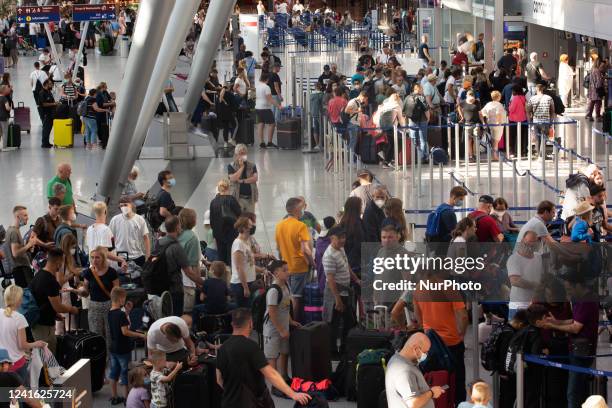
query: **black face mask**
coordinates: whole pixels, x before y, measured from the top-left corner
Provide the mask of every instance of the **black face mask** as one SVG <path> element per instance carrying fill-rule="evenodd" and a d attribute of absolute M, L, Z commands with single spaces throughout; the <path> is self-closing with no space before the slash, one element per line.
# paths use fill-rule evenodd
<path fill-rule="evenodd" d="M 255 235 L 256 230 L 256 226 L 252 226 L 254 227 L 251 227 L 250 231 L 250 235 Z"/>

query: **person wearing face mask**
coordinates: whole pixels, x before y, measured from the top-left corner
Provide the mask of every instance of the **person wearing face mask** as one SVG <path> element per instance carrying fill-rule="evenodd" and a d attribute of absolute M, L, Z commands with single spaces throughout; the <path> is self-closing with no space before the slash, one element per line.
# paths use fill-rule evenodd
<path fill-rule="evenodd" d="M 473 219 L 476 225 L 477 229 L 476 233 L 478 238 L 478 242 L 484 243 L 485 242 L 501 242 L 504 240 L 504 236 L 495 219 L 490 214 L 493 208 L 494 202 L 493 197 L 486 195 L 482 195 L 479 200 L 477 209 L 469 214 L 467 215 Z"/>
<path fill-rule="evenodd" d="M 100 111 L 96 111 L 96 117 L 98 133 L 98 137 L 100 141 L 100 146 L 105 150 L 109 136 L 109 126 L 108 122 L 110 113 L 115 106 L 115 102 L 111 99 L 106 82 L 101 82 L 97 88 L 95 103 L 100 109 Z"/>
<path fill-rule="evenodd" d="M 372 200 L 366 206 L 363 216 L 363 225 L 365 234 L 364 239 L 365 242 L 380 242 L 380 233 L 383 221 L 385 219 L 385 215 L 383 209 L 388 198 L 388 193 L 386 189 L 382 187 L 377 187 L 372 195 Z"/>
<path fill-rule="evenodd" d="M 422 333 L 416 333 L 409 337 L 401 349 L 390 359 L 385 372 L 385 388 L 388 406 L 394 408 L 434 408 L 434 400 L 440 397 L 446 391 L 438 386 L 429 386 L 422 373 L 418 365 L 427 359 L 427 353 L 431 347 L 430 341 L 426 335 Z"/>
<path fill-rule="evenodd" d="M 231 253 L 232 260 L 231 269 L 230 289 L 234 297 L 238 307 L 250 307 L 251 292 L 254 290 L 254 285 L 256 278 L 256 272 L 264 273 L 263 268 L 255 266 L 255 259 L 249 241 L 251 229 L 254 225 L 248 217 L 240 216 L 233 227 L 238 231 L 238 236 L 232 244 Z"/>
<path fill-rule="evenodd" d="M 60 247 L 63 236 L 67 234 L 72 234 L 76 238 L 78 238 L 76 228 L 80 228 L 86 230 L 88 226 L 77 224 L 76 221 L 76 214 L 73 206 L 65 205 L 60 207 L 58 211 L 61 222 L 56 229 L 53 238 L 56 247 Z"/>
<path fill-rule="evenodd" d="M 140 215 L 135 213 L 135 206 L 130 200 L 124 197 L 120 201 L 120 207 L 121 213 L 113 217 L 109 224 L 110 230 L 114 237 L 115 248 L 117 252 L 127 252 L 129 259 L 140 267 L 144 266 L 146 259 L 150 259 L 151 251 L 150 231 L 144 218 Z M 132 279 L 139 277 L 132 275 Z"/>
<path fill-rule="evenodd" d="M 541 254 L 535 252 L 538 246 L 538 238 L 536 233 L 532 231 L 528 231 L 523 236 L 521 241 L 517 242 L 516 251 L 508 258 L 507 265 L 508 276 L 511 284 L 510 296 L 509 313 L 508 319 L 512 319 L 518 309 L 524 309 L 528 307 L 533 299 L 537 289 L 541 282 L 543 267 L 543 263 Z"/>
<path fill-rule="evenodd" d="M 68 313 L 75 315 L 80 311 L 75 307 L 62 304 L 60 294 L 61 287 L 55 277 L 56 273 L 63 268 L 64 254 L 62 250 L 57 248 L 53 248 L 48 251 L 47 262 L 44 268 L 39 271 L 34 277 L 30 283 L 29 288 L 40 310 L 40 316 L 37 322 L 32 325 L 32 334 L 35 340 L 43 341 L 47 343 L 50 350 L 55 354 L 57 342 L 55 333 L 56 319 L 57 314 Z"/>
<path fill-rule="evenodd" d="M 255 164 L 247 160 L 247 146 L 243 144 L 238 144 L 235 149 L 234 156 L 234 161 L 228 165 L 227 169 L 230 182 L 230 187 L 231 193 L 238 201 L 243 212 L 255 212 L 255 204 L 258 202 L 258 188 L 257 190 L 258 175 L 257 168 Z"/>
<path fill-rule="evenodd" d="M 53 95 L 53 80 L 47 79 L 44 83 L 42 88 L 39 93 L 38 98 L 39 109 L 42 119 L 42 133 L 41 148 L 50 148 L 54 147 L 50 143 L 49 137 L 53 126 L 55 111 L 58 105 Z"/>
<path fill-rule="evenodd" d="M 258 266 L 267 267 L 268 263 L 272 260 L 276 259 L 274 255 L 270 253 L 266 253 L 262 252 L 261 245 L 257 241 L 255 237 L 256 229 L 256 214 L 249 212 L 243 212 L 241 215 L 250 219 L 252 223 L 252 226 L 249 232 L 250 236 L 248 239 L 249 243 L 255 259 L 255 261 Z"/>
<path fill-rule="evenodd" d="M 77 90 L 75 85 L 72 80 L 72 76 L 70 73 L 66 73 L 63 80 L 62 85 L 60 89 L 60 102 L 69 106 L 73 106 L 75 101 L 77 97 Z"/>
<path fill-rule="evenodd" d="M 14 223 L 7 230 L 6 235 L 6 239 L 11 251 L 7 251 L 8 257 L 8 265 L 9 265 L 15 280 L 15 284 L 23 288 L 27 287 L 33 277 L 33 273 L 31 268 L 30 251 L 36 246 L 42 246 L 43 244 L 34 232 L 31 233 L 28 241 L 24 246 L 24 241 L 20 230 L 28 225 L 28 212 L 26 207 L 18 205 L 13 208 Z"/>
<path fill-rule="evenodd" d="M 456 186 L 451 189 L 448 201 L 439 205 L 428 217 L 426 235 L 426 242 L 451 242 L 452 237 L 451 235 L 457 224 L 457 218 L 453 209 L 464 205 L 464 200 L 468 193 L 466 189 L 460 186 Z"/>
<path fill-rule="evenodd" d="M 506 200 L 501 197 L 499 197 L 495 200 L 491 214 L 491 215 L 498 223 L 503 234 L 504 234 L 505 240 L 512 243 L 516 242 L 517 233 L 521 230 L 514 223 L 512 217 L 508 211 L 509 206 Z"/>
<path fill-rule="evenodd" d="M 157 198 L 159 206 L 159 218 L 160 224 L 171 215 L 176 215 L 181 210 L 176 205 L 170 193 L 171 189 L 176 185 L 176 180 L 172 172 L 168 170 L 163 170 L 158 175 L 158 182 L 161 186 L 161 190 L 158 194 Z"/>

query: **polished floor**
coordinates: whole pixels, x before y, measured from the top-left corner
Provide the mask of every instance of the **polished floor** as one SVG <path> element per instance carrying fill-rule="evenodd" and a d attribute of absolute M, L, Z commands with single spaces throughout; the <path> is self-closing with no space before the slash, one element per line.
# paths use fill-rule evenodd
<path fill-rule="evenodd" d="M 324 153 L 303 153 L 299 151 L 264 150 L 254 147 L 249 149 L 249 159 L 258 166 L 260 198 L 256 211 L 258 219 L 257 238 L 265 251 L 275 251 L 274 234 L 275 224 L 285 216 L 284 206 L 287 199 L 301 194 L 306 197 L 308 208 L 319 219 L 339 212 L 349 192 L 356 168 L 326 171 Z M 0 224 L 12 224 L 11 208 L 18 204 L 27 206 L 32 220 L 46 211 L 45 189 L 47 181 L 54 175 L 57 164 L 68 161 L 73 167 L 72 181 L 80 212 L 87 214 L 99 179 L 104 150 L 89 151 L 83 150 L 82 138 L 77 135 L 74 149 L 40 149 L 41 126 L 35 109 L 32 109 L 32 134 L 23 133 L 22 149 L 0 153 Z M 501 172 L 497 163 L 491 165 L 490 190 L 487 163 L 480 163 L 480 184 L 475 163 L 466 168 L 462 162 L 457 169 L 454 161 L 442 169 L 442 179 L 438 168 L 433 169 L 433 176 L 427 166 L 420 171 L 407 167 L 406 172 L 383 169 L 378 166 L 369 166 L 389 188 L 392 194 L 403 199 L 406 210 L 427 210 L 444 199 L 452 183 L 464 183 L 473 193 L 465 203 L 469 208 L 475 204 L 478 194 L 491 193 L 496 196 L 502 194 L 512 205 L 531 207 L 544 198 L 559 201 L 559 194 L 532 179 L 528 187 L 527 176 L 513 177 L 511 167 L 506 164 Z M 174 196 L 177 204 L 196 209 L 198 216 L 198 231 L 202 232 L 200 224 L 214 194 L 216 183 L 227 174 L 228 159 L 215 159 L 209 149 L 192 162 L 168 162 L 153 155 L 143 156 L 137 163 L 142 173 L 136 185 L 144 192 L 154 185 L 159 171 L 168 167 L 175 172 L 178 183 Z M 86 84 L 88 89 L 105 80 L 110 88 L 118 93 L 118 103 L 121 104 L 122 79 L 127 60 L 115 56 L 103 57 L 89 51 L 89 64 L 86 70 Z M 593 124 L 584 121 L 584 113 L 576 112 L 565 116 L 576 119 L 580 124 L 580 131 L 567 130 L 566 145 L 579 151 L 585 157 L 589 157 L 602 166 L 606 166 L 605 139 L 591 132 Z M 21 58 L 17 69 L 10 69 L 14 91 L 14 102 L 22 101 L 28 106 L 35 107 L 28 79 L 34 58 Z M 342 52 L 309 58 L 310 77 L 318 76 L 323 63 L 339 61 L 340 68 L 350 73 L 353 63 Z M 417 225 L 416 237 L 421 236 L 426 214 L 408 214 L 409 221 Z M 559 164 L 559 189 L 563 189 L 564 181 L 569 171 L 569 160 L 560 159 Z M 553 161 L 547 161 L 544 168 L 547 182 L 555 186 L 556 181 Z M 106 407 L 109 390 L 106 388 L 97 395 L 95 407 Z M 536 177 L 542 178 L 542 165 L 534 160 L 531 169 Z M 531 216 L 527 209 L 515 212 L 515 219 L 525 221 Z M 221 55 L 219 59 L 221 78 L 227 69 L 227 55 Z M 185 86 L 177 80 L 177 103 L 181 101 Z M 184 63 L 178 63 L 177 71 L 184 73 L 190 68 Z M 529 168 L 526 160 L 518 165 L 519 173 Z M 472 366 L 471 351 L 467 350 L 466 357 L 468 367 Z M 597 363 L 603 368 L 609 368 L 608 359 Z M 292 73 L 281 72 L 281 77 L 292 78 Z M 278 401 L 278 406 L 292 406 L 286 401 Z M 351 406 L 355 404 L 335 403 L 336 407 Z M 573 169 L 585 162 L 574 160 Z M 601 347 L 608 347 L 607 338 Z M 296 61 L 296 67 L 306 60 Z M 484 372 L 480 376 L 489 378 Z"/>

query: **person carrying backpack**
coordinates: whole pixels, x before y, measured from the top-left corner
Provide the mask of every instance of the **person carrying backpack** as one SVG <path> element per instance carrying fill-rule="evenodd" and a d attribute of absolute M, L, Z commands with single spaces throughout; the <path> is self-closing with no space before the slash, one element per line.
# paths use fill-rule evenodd
<path fill-rule="evenodd" d="M 429 214 L 427 221 L 426 234 L 426 242 L 451 242 L 451 234 L 457 224 L 457 219 L 453 209 L 455 207 L 459 207 L 463 206 L 464 200 L 468 193 L 466 189 L 460 186 L 456 186 L 451 189 L 449 199 L 448 201 L 439 205 L 433 212 Z"/>
<path fill-rule="evenodd" d="M 495 219 L 489 215 L 493 209 L 494 201 L 493 197 L 486 195 L 482 195 L 479 200 L 477 209 L 469 214 L 467 216 L 473 219 L 477 226 L 476 233 L 479 242 L 483 243 L 488 242 L 501 242 L 504 240 L 504 236 Z"/>
<path fill-rule="evenodd" d="M 538 59 L 538 55 L 535 51 L 530 54 L 530 62 L 526 66 L 527 87 L 530 95 L 532 96 L 536 94 L 536 90 L 535 88 L 537 84 L 542 83 L 543 80 L 548 80 L 550 79 L 544 70 L 542 64 Z"/>
<path fill-rule="evenodd" d="M 421 84 L 418 83 L 413 86 L 413 93 L 407 96 L 404 101 L 402 110 L 405 117 L 408 119 L 410 128 L 410 138 L 413 144 L 418 140 L 418 149 L 422 158 L 422 162 L 427 163 L 429 155 L 429 148 L 427 140 L 427 133 L 430 114 Z"/>

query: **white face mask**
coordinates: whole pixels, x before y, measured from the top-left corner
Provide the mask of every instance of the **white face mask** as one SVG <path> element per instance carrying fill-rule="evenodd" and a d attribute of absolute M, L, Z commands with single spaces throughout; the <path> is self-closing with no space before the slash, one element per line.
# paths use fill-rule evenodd
<path fill-rule="evenodd" d="M 124 207 L 121 207 L 121 211 L 124 216 L 128 216 L 129 215 L 131 211 L 130 207 L 126 206 L 122 206 Z"/>
<path fill-rule="evenodd" d="M 241 158 L 243 162 L 246 162 L 247 160 L 247 155 L 243 155 Z"/>
<path fill-rule="evenodd" d="M 377 206 L 377 207 L 382 209 L 385 204 L 385 200 L 379 199 L 380 200 L 375 200 L 374 202 Z"/>

